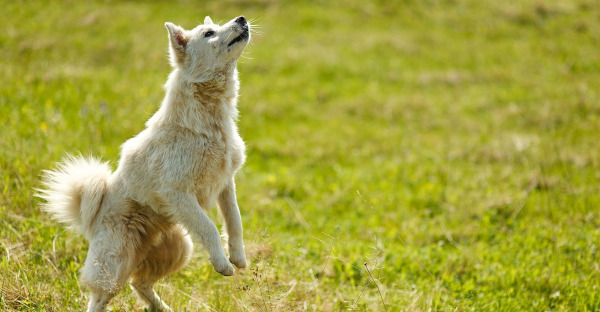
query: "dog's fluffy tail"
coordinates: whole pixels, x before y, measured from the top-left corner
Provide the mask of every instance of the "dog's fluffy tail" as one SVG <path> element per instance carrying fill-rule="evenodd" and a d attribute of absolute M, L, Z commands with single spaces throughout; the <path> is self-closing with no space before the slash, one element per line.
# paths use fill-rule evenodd
<path fill-rule="evenodd" d="M 60 222 L 70 224 L 77 232 L 89 237 L 93 229 L 93 222 L 99 210 L 109 182 L 111 170 L 108 164 L 92 157 L 86 158 L 79 156 L 68 156 L 59 164 L 55 170 L 44 171 L 42 182 L 45 188 L 38 190 L 37 196 L 45 200 L 41 208 L 46 211 L 54 218 Z"/>

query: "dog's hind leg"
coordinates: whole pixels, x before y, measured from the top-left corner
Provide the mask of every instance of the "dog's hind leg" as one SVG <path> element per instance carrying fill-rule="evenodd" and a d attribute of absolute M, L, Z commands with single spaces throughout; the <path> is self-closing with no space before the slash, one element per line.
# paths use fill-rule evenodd
<path fill-rule="evenodd" d="M 108 292 L 99 292 L 95 291 L 91 294 L 90 299 L 88 305 L 88 312 L 101 312 L 106 311 L 107 306 L 109 302 L 114 296 L 116 294 L 112 294 Z"/>
<path fill-rule="evenodd" d="M 153 288 L 155 281 L 147 280 L 136 279 L 132 279 L 131 283 L 131 287 L 134 291 L 139 299 L 147 305 L 149 306 L 149 311 L 172 311 L 160 298 L 156 293 Z"/>
<path fill-rule="evenodd" d="M 168 275 L 177 271 L 185 265 L 191 257 L 192 249 L 192 243 L 190 238 L 180 226 L 174 226 L 161 235 L 148 251 L 147 257 L 140 263 L 134 272 L 131 277 L 131 287 L 141 301 L 150 306 L 150 311 L 172 311 L 160 298 L 153 289 L 153 285 L 158 279 Z"/>
<path fill-rule="evenodd" d="M 94 312 L 105 311 L 109 302 L 121 289 L 125 284 L 131 271 L 133 260 L 129 249 L 119 243 L 117 239 L 103 235 L 104 236 L 98 236 L 91 241 L 87 257 L 81 272 L 81 281 L 85 285 L 92 291 L 88 305 L 88 312 Z"/>

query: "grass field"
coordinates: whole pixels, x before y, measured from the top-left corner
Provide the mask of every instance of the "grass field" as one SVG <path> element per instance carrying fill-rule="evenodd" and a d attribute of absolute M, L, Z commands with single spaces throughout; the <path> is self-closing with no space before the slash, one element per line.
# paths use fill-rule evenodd
<path fill-rule="evenodd" d="M 33 189 L 39 186 L 39 175 L 70 151 L 99 156 L 116 166 L 120 144 L 143 129 L 145 120 L 158 109 L 168 73 L 166 20 L 191 29 L 207 15 L 223 22 L 241 14 L 261 25 L 239 66 L 241 85 L 239 128 L 248 148 L 248 160 L 236 179 L 250 267 L 227 279 L 214 272 L 205 252 L 197 245 L 192 262 L 182 271 L 161 281 L 156 290 L 174 310 L 192 311 L 600 311 L 600 4 L 595 0 L 550 1 L 528 0 L 506 2 L 489 0 L 419 1 L 288 1 L 264 0 L 200 2 L 127 1 L 87 2 L 1 1 L 0 47 L 0 311 L 82 311 L 85 307 L 88 293 L 78 282 L 78 271 L 86 257 L 87 241 L 40 213 Z M 113 311 L 134 310 L 135 297 L 127 287 L 111 302 Z M 221 227 L 220 217 L 215 208 L 209 214 Z"/>

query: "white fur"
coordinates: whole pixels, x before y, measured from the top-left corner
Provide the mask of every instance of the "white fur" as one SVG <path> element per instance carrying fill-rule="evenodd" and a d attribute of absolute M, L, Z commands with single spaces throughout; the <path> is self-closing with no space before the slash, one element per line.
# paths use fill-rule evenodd
<path fill-rule="evenodd" d="M 188 31 L 170 23 L 165 24 L 169 33 L 171 62 L 174 68 L 166 84 L 166 95 L 159 110 L 146 124 L 146 129 L 123 144 L 118 168 L 113 174 L 108 165 L 93 158 L 68 157 L 53 171 L 46 171 L 44 177 L 45 189 L 38 195 L 46 201 L 42 208 L 60 221 L 70 224 L 90 241 L 89 251 L 81 273 L 81 280 L 92 292 L 87 311 L 104 311 L 109 301 L 129 279 L 140 300 L 151 306 L 151 310 L 170 310 L 151 288 L 157 279 L 177 271 L 189 260 L 192 248 L 190 238 L 204 246 L 216 271 L 224 275 L 233 275 L 233 264 L 241 269 L 246 266 L 244 251 L 242 223 L 235 194 L 234 176 L 245 160 L 244 144 L 236 128 L 238 83 L 236 65 L 237 60 L 250 39 L 249 35 L 229 46 L 235 38 L 248 31 L 243 18 L 235 19 L 222 26 L 216 25 L 207 17 L 204 24 Z M 223 216 L 228 236 L 229 260 L 225 255 L 217 228 L 203 210 L 212 206 L 216 201 Z"/>
<path fill-rule="evenodd" d="M 107 163 L 103 163 L 96 159 L 91 157 L 87 159 L 80 156 L 67 156 L 58 167 L 56 171 L 45 171 L 45 180 L 44 182 L 46 189 L 40 190 L 39 196 L 48 202 L 41 207 L 59 221 L 71 225 L 73 229 L 90 240 L 94 217 L 97 213 L 109 179 L 112 171 Z"/>

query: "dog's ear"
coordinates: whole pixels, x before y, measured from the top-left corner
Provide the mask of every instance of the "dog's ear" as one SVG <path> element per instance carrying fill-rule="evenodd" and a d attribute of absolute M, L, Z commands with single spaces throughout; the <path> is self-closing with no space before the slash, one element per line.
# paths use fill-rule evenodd
<path fill-rule="evenodd" d="M 184 29 L 180 27 L 169 22 L 166 22 L 165 25 L 168 31 L 170 42 L 170 50 L 171 62 L 173 66 L 176 66 L 183 63 L 185 58 L 185 52 L 187 44 L 189 39 Z"/>
<path fill-rule="evenodd" d="M 207 25 L 212 25 L 213 23 L 212 19 L 208 16 L 206 16 L 204 20 L 204 24 Z"/>

